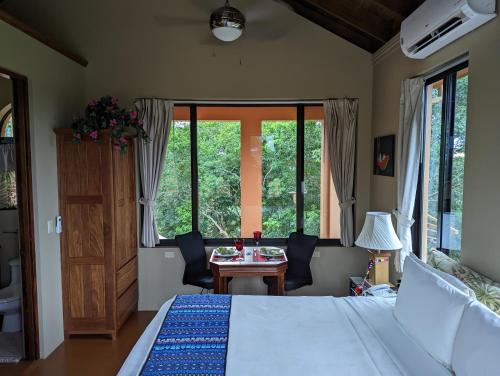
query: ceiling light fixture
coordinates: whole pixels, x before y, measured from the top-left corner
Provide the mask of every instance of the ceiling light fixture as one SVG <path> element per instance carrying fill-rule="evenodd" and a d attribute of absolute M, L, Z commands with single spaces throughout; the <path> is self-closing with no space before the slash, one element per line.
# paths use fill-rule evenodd
<path fill-rule="evenodd" d="M 229 5 L 229 1 L 227 0 L 224 6 L 217 9 L 211 14 L 210 21 L 210 25 L 213 35 L 218 39 L 224 42 L 231 42 L 237 40 L 242 34 L 245 27 L 245 17 L 239 10 Z"/>

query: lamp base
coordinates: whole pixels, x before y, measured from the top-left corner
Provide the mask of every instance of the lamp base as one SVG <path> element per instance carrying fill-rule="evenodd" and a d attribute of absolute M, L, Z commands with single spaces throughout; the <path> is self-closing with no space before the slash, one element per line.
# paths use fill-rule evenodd
<path fill-rule="evenodd" d="M 389 284 L 389 263 L 391 252 L 385 252 L 375 251 L 369 250 L 369 258 L 373 261 L 374 265 L 370 271 L 369 278 L 375 285 L 382 284 Z"/>

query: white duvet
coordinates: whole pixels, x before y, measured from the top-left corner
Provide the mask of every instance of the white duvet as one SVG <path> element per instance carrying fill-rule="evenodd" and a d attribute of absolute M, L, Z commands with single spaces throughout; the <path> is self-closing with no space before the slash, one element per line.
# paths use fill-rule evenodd
<path fill-rule="evenodd" d="M 393 315 L 394 300 L 379 298 L 288 297 L 252 296 L 233 296 L 231 310 L 226 371 L 226 376 L 287 375 L 291 376 L 320 375 L 379 375 L 383 376 L 400 375 L 431 376 L 452 375 L 449 371 L 418 346 L 399 326 Z M 168 300 L 163 306 L 137 342 L 119 372 L 120 376 L 139 375 L 172 300 Z"/>

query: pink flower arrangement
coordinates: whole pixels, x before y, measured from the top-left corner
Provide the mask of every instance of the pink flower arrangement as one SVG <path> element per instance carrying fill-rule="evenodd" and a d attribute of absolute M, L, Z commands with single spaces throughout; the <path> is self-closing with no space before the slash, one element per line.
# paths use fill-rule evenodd
<path fill-rule="evenodd" d="M 77 118 L 73 121 L 72 127 L 73 131 L 73 142 L 77 144 L 81 142 L 83 135 L 88 135 L 90 139 L 96 142 L 100 142 L 100 131 L 107 129 L 111 129 L 111 135 L 114 147 L 126 153 L 129 143 L 129 139 L 127 135 L 131 130 L 145 142 L 149 142 L 149 137 L 144 129 L 142 120 L 138 118 L 138 113 L 134 110 L 129 111 L 119 107 L 117 97 L 107 96 L 99 99 L 90 101 L 85 110 L 85 116 Z"/>

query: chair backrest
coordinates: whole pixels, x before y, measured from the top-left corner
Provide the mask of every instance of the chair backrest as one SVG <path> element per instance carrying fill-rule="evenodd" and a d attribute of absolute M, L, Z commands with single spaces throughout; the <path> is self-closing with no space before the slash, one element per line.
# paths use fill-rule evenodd
<path fill-rule="evenodd" d="M 310 279 L 312 284 L 312 274 L 310 268 L 310 262 L 318 240 L 318 237 L 294 232 L 290 234 L 287 245 L 287 249 L 288 267 L 287 272 L 293 275 Z"/>
<path fill-rule="evenodd" d="M 193 231 L 188 233 L 180 235 L 176 235 L 175 239 L 181 251 L 183 257 L 186 264 L 185 269 L 184 276 L 189 275 L 195 275 L 207 270 L 207 259 L 203 239 L 199 231 Z"/>

